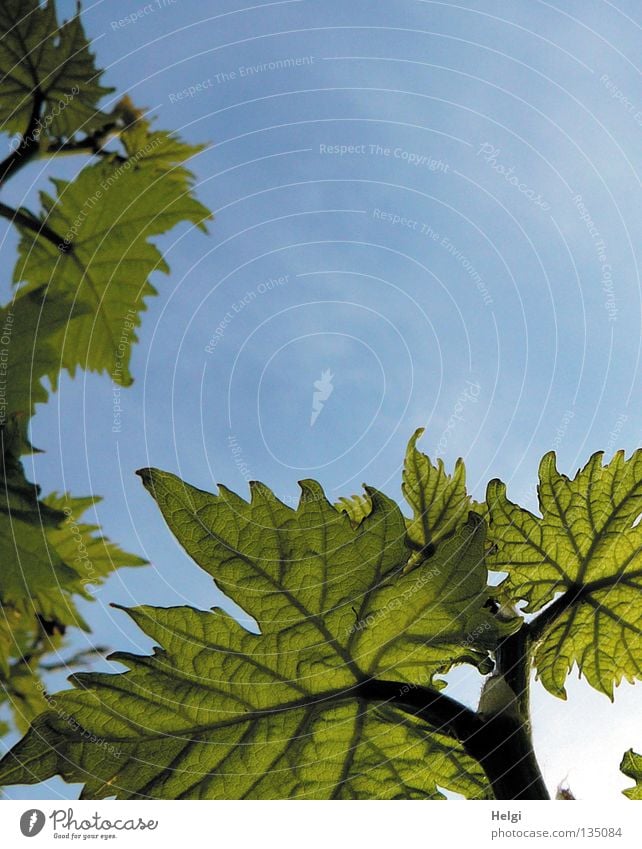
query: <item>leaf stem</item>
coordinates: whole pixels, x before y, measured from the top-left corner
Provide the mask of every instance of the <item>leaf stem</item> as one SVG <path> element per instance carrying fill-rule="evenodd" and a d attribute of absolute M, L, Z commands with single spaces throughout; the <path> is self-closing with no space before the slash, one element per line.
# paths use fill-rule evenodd
<path fill-rule="evenodd" d="M 0 203 L 0 216 L 27 229 L 50 242 L 63 254 L 70 253 L 73 248 L 72 243 L 65 240 L 46 224 L 25 211 L 20 209 L 15 209 L 1 202 Z"/>
<path fill-rule="evenodd" d="M 360 684 L 358 694 L 365 698 L 393 704 L 401 710 L 422 719 L 438 731 L 449 734 L 459 740 L 468 754 L 480 763 L 487 776 L 496 799 L 550 799 L 534 754 L 528 728 L 514 713 L 506 711 L 485 717 L 446 695 L 430 688 L 376 679 Z"/>
<path fill-rule="evenodd" d="M 485 720 L 479 732 L 472 737 L 462 742 L 467 752 L 480 762 L 491 784 L 495 799 L 549 800 L 550 797 L 542 776 L 533 748 L 528 726 L 513 714 L 508 712 L 499 712 Z"/>
<path fill-rule="evenodd" d="M 406 712 L 412 713 L 427 722 L 437 730 L 451 735 L 462 741 L 479 730 L 481 719 L 477 713 L 456 700 L 432 688 L 379 679 L 372 679 L 362 683 L 358 689 L 357 695 L 367 699 L 390 702 L 403 709 L 410 708 Z"/>
<path fill-rule="evenodd" d="M 125 162 L 126 158 L 114 151 L 105 149 L 105 145 L 110 141 L 120 137 L 120 131 L 108 127 L 104 134 L 98 132 L 76 141 L 61 142 L 56 146 L 51 146 L 40 150 L 38 154 L 41 157 L 56 157 L 83 154 L 112 159 L 119 162 Z"/>
<path fill-rule="evenodd" d="M 40 117 L 41 109 L 45 99 L 40 89 L 36 88 L 34 92 L 34 97 L 31 116 L 27 128 L 22 136 L 21 142 L 0 164 L 0 187 L 14 174 L 28 163 L 38 151 L 40 146 Z"/>
<path fill-rule="evenodd" d="M 600 591 L 616 585 L 621 581 L 638 577 L 642 574 L 642 570 L 637 570 L 626 575 L 609 576 L 584 584 L 575 583 L 570 585 L 563 594 L 534 618 L 528 627 L 531 640 L 535 642 L 542 638 L 545 632 L 562 614 L 594 592 Z"/>
<path fill-rule="evenodd" d="M 35 88 L 31 116 L 27 127 L 18 146 L 0 163 L 0 187 L 40 152 L 40 114 L 45 99 L 40 89 Z M 71 244 L 63 239 L 44 223 L 22 210 L 13 208 L 0 202 L 0 216 L 9 220 L 48 240 L 58 248 L 61 253 L 69 253 L 72 248 Z"/>
<path fill-rule="evenodd" d="M 529 734 L 531 733 L 530 709 L 530 674 L 531 666 L 530 647 L 532 643 L 531 634 L 528 626 L 525 622 L 519 630 L 505 638 L 499 645 L 496 652 L 496 671 L 503 676 L 506 682 L 515 694 L 517 708 Z"/>

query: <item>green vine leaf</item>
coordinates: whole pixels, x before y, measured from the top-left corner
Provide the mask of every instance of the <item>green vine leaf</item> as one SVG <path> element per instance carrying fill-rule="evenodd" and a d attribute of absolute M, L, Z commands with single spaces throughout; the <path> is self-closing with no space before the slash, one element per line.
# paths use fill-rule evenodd
<path fill-rule="evenodd" d="M 624 755 L 620 767 L 622 773 L 636 782 L 635 787 L 630 788 L 623 790 L 624 795 L 633 800 L 642 800 L 642 756 L 630 749 Z"/>
<path fill-rule="evenodd" d="M 113 89 L 103 86 L 80 19 L 80 3 L 74 16 L 59 26 L 53 0 L 5 0 L 0 21 L 0 131 L 15 135 L 4 163 L 3 183 L 33 159 L 77 153 L 94 155 L 73 181 L 53 180 L 55 193 L 42 195 L 39 217 L 24 208 L 14 210 L 3 204 L 1 213 L 21 231 L 14 282 L 20 286 L 11 302 L 0 308 L 0 423 L 3 488 L 0 500 L 0 701 L 8 702 L 20 729 L 44 706 L 39 672 L 46 669 L 45 654 L 63 647 L 66 628 L 73 625 L 89 630 L 76 608 L 77 598 L 91 599 L 89 588 L 99 584 L 118 567 L 142 565 L 145 561 L 124 551 L 100 534 L 97 526 L 79 519 L 96 499 L 54 495 L 41 499 L 39 488 L 26 479 L 19 455 L 34 451 L 28 440 L 28 424 L 37 407 L 57 385 L 59 372 L 65 369 L 73 375 L 78 367 L 109 373 L 113 382 L 131 384 L 130 354 L 147 296 L 156 293 L 149 278 L 155 270 L 170 270 L 153 240 L 183 221 L 203 228 L 211 213 L 193 197 L 194 177 L 184 163 L 203 147 L 186 143 L 173 133 L 151 130 L 151 123 L 126 94 L 106 113 L 98 105 Z"/>
<path fill-rule="evenodd" d="M 21 733 L 26 733 L 32 721 L 48 707 L 43 688 L 37 673 L 37 664 L 26 661 L 20 661 L 13 664 L 5 678 L 0 678 L 0 704 L 7 702 L 9 706 L 14 727 Z"/>
<path fill-rule="evenodd" d="M 37 131 L 53 137 L 72 137 L 79 129 L 88 132 L 96 126 L 105 124 L 109 118 L 97 109 L 98 101 L 114 89 L 101 86 L 99 82 L 102 72 L 97 70 L 78 13 L 69 21 L 58 26 L 54 2 L 50 0 L 43 5 L 36 0 L 3 0 L 0 24 L 0 130 L 10 133 L 24 133 L 32 117 L 34 92 L 39 92 L 44 102 Z"/>
<path fill-rule="evenodd" d="M 48 507 L 65 516 L 64 520 L 58 527 L 48 531 L 48 540 L 62 560 L 77 572 L 85 585 L 98 585 L 111 573 L 120 567 L 133 567 L 147 565 L 148 561 L 136 555 L 124 551 L 100 532 L 100 526 L 79 521 L 83 514 L 90 508 L 99 503 L 102 499 L 94 496 L 74 497 L 68 494 L 59 495 L 53 492 L 42 500 Z"/>
<path fill-rule="evenodd" d="M 398 676 L 400 662 L 422 668 L 423 683 L 432 683 L 435 675 L 447 672 L 455 663 L 472 662 L 488 667 L 488 651 L 496 646 L 499 625 L 485 606 L 486 569 L 484 559 L 485 526 L 474 515 L 428 569 L 416 574 L 400 574 L 408 554 L 403 516 L 395 503 L 370 488 L 366 490 L 373 506 L 370 514 L 354 529 L 348 518 L 330 505 L 315 481 L 302 481 L 303 496 L 297 512 L 285 506 L 263 484 L 251 483 L 252 501 L 248 503 L 220 485 L 218 496 L 198 490 L 171 474 L 157 470 L 144 470 L 141 474 L 146 487 L 154 497 L 170 529 L 196 563 L 214 578 L 220 588 L 260 622 L 262 633 L 269 629 L 268 619 L 276 621 L 276 629 L 283 629 L 298 608 L 302 574 L 315 589 L 306 604 L 339 646 L 343 643 L 364 676 L 386 675 L 393 666 Z"/>
<path fill-rule="evenodd" d="M 129 365 L 131 347 L 137 340 L 134 329 L 139 326 L 145 296 L 157 294 L 148 277 L 156 270 L 168 272 L 169 268 L 157 247 L 149 239 L 166 232 L 184 220 L 204 229 L 210 212 L 191 196 L 191 173 L 178 164 L 169 174 L 141 157 L 121 162 L 116 158 L 85 167 L 74 181 L 53 180 L 58 197 L 42 193 L 43 221 L 73 248 L 65 254 L 48 240 L 23 230 L 14 277 L 15 282 L 25 281 L 20 293 L 48 285 L 48 293 L 60 300 L 75 299 L 70 319 L 75 319 L 74 333 L 60 332 L 51 339 L 59 346 L 61 365 L 73 375 L 78 366 L 91 371 L 109 372 L 115 382 L 128 386 L 132 381 Z"/>
<path fill-rule="evenodd" d="M 21 733 L 25 733 L 30 722 L 47 707 L 37 683 L 37 678 L 29 662 L 29 655 L 34 642 L 34 637 L 38 623 L 26 604 L 17 606 L 4 604 L 0 610 L 0 707 L 7 707 L 11 715 L 13 726 Z M 2 734 L 9 730 L 8 725 Z"/>
<path fill-rule="evenodd" d="M 349 497 L 341 497 L 335 504 L 336 509 L 348 515 L 353 526 L 356 527 L 372 512 L 372 502 L 368 495 L 364 495 L 356 494 Z"/>
<path fill-rule="evenodd" d="M 18 604 L 9 604 L 3 603 L 0 615 L 0 681 L 6 682 L 11 672 L 11 659 L 16 658 L 22 658 L 27 654 L 34 641 L 34 631 L 35 617 L 30 613 L 26 601 Z"/>
<path fill-rule="evenodd" d="M 4 428 L 0 430 L 2 442 L 2 467 L 3 485 L 0 495 L 0 556 L 3 564 L 0 573 L 0 601 L 25 615 L 28 605 L 37 616 L 67 624 L 85 625 L 70 600 L 69 592 L 82 594 L 83 588 L 76 571 L 66 564 L 48 541 L 48 533 L 64 520 L 64 514 L 51 508 L 39 500 L 40 488 L 27 480 L 21 462 L 13 452 L 16 436 L 10 429 Z"/>
<path fill-rule="evenodd" d="M 134 112 L 130 117 L 134 118 L 120 134 L 120 140 L 128 157 L 134 161 L 155 173 L 157 178 L 161 175 L 168 176 L 173 179 L 184 189 L 186 180 L 191 180 L 194 176 L 182 166 L 177 168 L 178 164 L 186 162 L 198 153 L 205 149 L 207 145 L 194 145 L 183 142 L 177 134 L 163 130 L 152 130 L 152 120 Z M 134 109 L 128 99 L 124 98 L 129 108 Z"/>
<path fill-rule="evenodd" d="M 96 526 L 77 522 L 78 517 L 99 499 L 51 495 L 44 499 L 40 498 L 40 487 L 27 480 L 22 463 L 14 450 L 20 445 L 19 425 L 13 420 L 1 430 L 3 487 L 0 493 L 0 554 L 3 566 L 0 572 L 0 603 L 10 608 L 21 617 L 32 620 L 36 617 L 64 626 L 71 625 L 87 628 L 73 602 L 73 595 L 91 598 L 86 586 L 99 584 L 110 572 L 119 567 L 143 565 L 146 561 L 137 556 L 124 552 L 101 535 L 95 536 Z M 3 658 L 6 669 L 7 656 Z"/>
<path fill-rule="evenodd" d="M 553 617 L 545 610 L 541 615 L 547 625 L 535 647 L 534 661 L 543 684 L 552 694 L 565 699 L 565 680 L 575 664 L 593 687 L 613 699 L 613 689 L 623 679 L 631 681 L 642 677 L 642 606 L 638 600 L 642 584 L 642 526 L 634 523 L 642 511 L 642 451 L 637 451 L 627 460 L 621 451 L 605 466 L 599 451 L 572 480 L 557 471 L 554 452 L 545 455 L 540 465 L 538 493 L 542 519 L 507 500 L 505 485 L 497 480 L 489 482 L 487 497 L 490 522 L 489 537 L 494 546 L 488 558 L 489 568 L 509 573 L 503 585 L 513 598 L 527 600 L 526 613 L 541 611 L 561 593 L 565 593 L 552 610 L 558 614 Z"/>
<path fill-rule="evenodd" d="M 77 521 L 98 499 L 51 495 L 43 499 L 38 486 L 28 481 L 17 452 L 22 443 L 20 424 L 13 419 L 1 430 L 3 487 L 0 493 L 0 555 L 2 562 L 0 573 L 0 702 L 8 700 L 17 729 L 25 730 L 31 720 L 46 707 L 38 674 L 38 663 L 47 652 L 60 648 L 66 630 L 70 625 L 89 631 L 75 604 L 75 597 L 92 599 L 87 587 L 100 584 L 111 572 L 120 567 L 144 565 L 147 561 L 123 551 L 100 534 L 96 535 L 98 526 Z"/>
<path fill-rule="evenodd" d="M 439 572 L 401 574 L 407 555 L 404 520 L 396 505 L 376 490 L 368 489 L 373 511 L 356 527 L 327 501 L 318 483 L 304 480 L 299 508 L 291 510 L 261 484 L 253 483 L 250 503 L 221 486 L 217 496 L 195 489 L 169 473 L 146 468 L 139 473 L 175 535 L 195 561 L 259 622 L 261 635 L 250 633 L 224 613 L 181 607 L 165 609 L 142 607 L 127 612 L 158 645 L 152 656 L 114 655 L 130 671 L 117 675 L 96 674 L 77 676 L 78 689 L 57 695 L 56 708 L 39 717 L 26 737 L 0 764 L 1 783 L 31 783 L 59 773 L 68 781 L 83 781 L 85 797 L 152 798 L 436 798 L 443 787 L 474 798 L 488 795 L 488 786 L 478 765 L 466 755 L 460 743 L 386 703 L 365 700 L 362 687 L 377 676 L 416 681 L 421 668 L 424 685 L 457 662 L 487 663 L 488 648 L 498 641 L 493 618 L 484 610 L 477 585 L 486 586 L 483 570 L 483 521 L 475 516 L 440 551 Z M 90 735 L 100 737 L 100 746 L 85 745 Z M 60 719 L 59 712 L 74 718 L 72 723 Z"/>
<path fill-rule="evenodd" d="M 60 349 L 56 340 L 66 332 L 73 335 L 76 326 L 70 323 L 72 312 L 71 300 L 57 299 L 47 293 L 45 286 L 32 291 L 22 294 L 0 310 L 0 387 L 4 388 L 0 404 L 0 419 L 17 413 L 22 417 L 25 424 L 34 413 L 36 403 L 45 402 L 48 397 L 48 391 L 42 383 L 42 378 L 47 377 L 55 390 L 60 366 Z M 89 307 L 78 303 L 73 309 L 74 316 L 87 315 Z"/>
<path fill-rule="evenodd" d="M 435 466 L 429 457 L 418 450 L 416 444 L 425 431 L 419 427 L 408 442 L 403 471 L 402 493 L 413 510 L 413 518 L 407 522 L 408 539 L 415 551 L 410 560 L 408 568 L 412 568 L 432 555 L 441 541 L 455 533 L 467 520 L 469 513 L 475 506 L 466 490 L 465 468 L 462 460 L 458 458 L 452 475 L 447 474 L 442 460 L 438 459 Z"/>

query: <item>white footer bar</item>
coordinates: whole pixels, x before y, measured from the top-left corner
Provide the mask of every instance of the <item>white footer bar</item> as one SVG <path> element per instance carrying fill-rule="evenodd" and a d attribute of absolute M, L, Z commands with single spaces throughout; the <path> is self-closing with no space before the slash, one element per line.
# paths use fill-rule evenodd
<path fill-rule="evenodd" d="M 274 845 L 282 849 L 426 849 L 463 845 L 471 847 L 530 846 L 604 847 L 640 849 L 642 845 L 642 804 L 625 800 L 610 803 L 576 802 L 397 802 L 226 801 L 174 802 L 6 801 L 0 802 L 0 831 L 2 848 L 83 845 L 112 845 L 121 849 L 150 846 L 180 849 L 214 848 L 224 843 L 245 849 L 262 849 Z"/>

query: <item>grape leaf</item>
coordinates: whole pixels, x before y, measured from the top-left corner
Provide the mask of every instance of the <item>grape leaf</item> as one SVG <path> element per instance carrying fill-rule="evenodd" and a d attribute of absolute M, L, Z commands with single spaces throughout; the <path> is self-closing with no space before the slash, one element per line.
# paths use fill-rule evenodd
<path fill-rule="evenodd" d="M 49 294 L 60 300 L 75 299 L 70 317 L 75 320 L 74 333 L 61 332 L 49 338 L 60 347 L 60 364 L 73 375 L 78 366 L 94 371 L 109 372 L 115 382 L 128 386 L 133 380 L 129 371 L 130 349 L 137 340 L 135 329 L 140 323 L 140 312 L 145 309 L 144 298 L 157 292 L 148 280 L 154 270 L 170 271 L 158 248 L 148 239 L 166 232 L 182 221 L 191 222 L 203 230 L 211 213 L 191 195 L 192 176 L 179 162 L 198 148 L 182 145 L 172 148 L 174 167 L 168 171 L 168 159 L 157 160 L 143 155 L 122 161 L 115 156 L 84 168 L 74 181 L 53 180 L 58 197 L 42 193 L 43 219 L 71 250 L 63 254 L 52 242 L 23 229 L 14 279 L 15 283 L 24 282 L 21 293 L 47 285 Z"/>
<path fill-rule="evenodd" d="M 3 488 L 0 492 L 0 556 L 4 567 L 0 571 L 0 603 L 23 617 L 36 616 L 65 625 L 86 626 L 74 606 L 71 596 L 78 594 L 90 600 L 86 585 L 99 583 L 117 567 L 143 565 L 146 561 L 134 555 L 124 552 L 102 535 L 94 536 L 97 526 L 77 522 L 78 517 L 99 499 L 52 495 L 42 499 L 39 487 L 27 480 L 22 463 L 17 455 L 16 446 L 20 445 L 20 435 L 17 423 L 13 420 L 0 431 Z"/>
<path fill-rule="evenodd" d="M 33 643 L 34 639 L 34 628 L 35 618 L 28 609 L 28 605 L 24 604 L 17 605 L 5 604 L 0 607 L 0 681 L 8 679 L 10 672 L 10 662 L 12 658 L 22 658 Z"/>
<path fill-rule="evenodd" d="M 87 628 L 75 607 L 75 595 L 89 599 L 88 585 L 100 583 L 115 567 L 145 563 L 96 534 L 98 527 L 77 519 L 95 500 L 53 496 L 42 500 L 39 488 L 27 481 L 19 456 L 32 450 L 27 438 L 27 425 L 37 403 L 47 400 L 49 387 L 56 389 L 58 373 L 64 367 L 73 375 L 78 366 L 109 373 L 115 382 L 130 384 L 129 358 L 145 297 L 155 292 L 148 278 L 155 269 L 169 270 L 151 239 L 184 220 L 202 227 L 210 212 L 192 197 L 193 176 L 182 163 L 203 147 L 188 145 L 171 133 L 156 131 L 125 95 L 107 115 L 97 105 L 112 90 L 99 84 L 103 71 L 97 70 L 80 19 L 80 3 L 75 17 L 59 26 L 54 1 L 4 0 L 0 20 L 0 131 L 23 136 L 20 146 L 12 141 L 3 180 L 35 157 L 77 152 L 94 152 L 97 163 L 83 169 L 73 182 L 54 181 L 56 196 L 42 194 L 41 233 L 34 235 L 38 218 L 27 210 L 3 211 L 20 229 L 19 259 L 13 281 L 23 284 L 12 302 L 0 309 L 0 421 L 3 491 L 0 497 L 0 685 L 5 701 L 10 700 L 19 727 L 43 704 L 37 673 L 41 656 L 61 643 L 68 624 Z"/>
<path fill-rule="evenodd" d="M 77 521 L 87 510 L 103 500 L 96 496 L 74 497 L 68 494 L 60 495 L 53 493 L 44 498 L 43 502 L 49 507 L 65 516 L 64 520 L 59 527 L 48 531 L 48 540 L 62 560 L 77 572 L 84 584 L 97 585 L 114 570 L 121 567 L 132 567 L 146 565 L 148 561 L 138 556 L 124 551 L 102 534 L 94 535 L 100 530 L 100 526 Z"/>
<path fill-rule="evenodd" d="M 0 573 L 0 681 L 1 701 L 8 701 L 17 728 L 23 731 L 31 719 L 46 706 L 32 666 L 26 659 L 42 642 L 52 649 L 57 639 L 53 633 L 48 638 L 43 627 L 51 626 L 59 637 L 67 624 L 88 630 L 73 601 L 73 594 L 86 594 L 77 572 L 63 561 L 48 538 L 65 516 L 39 499 L 39 487 L 27 481 L 21 462 L 14 453 L 15 446 L 22 443 L 19 429 L 14 420 L 0 430 L 2 449 L 2 490 L 0 494 L 0 555 L 2 566 Z"/>
<path fill-rule="evenodd" d="M 642 800 L 642 756 L 630 749 L 624 755 L 620 767 L 621 772 L 628 777 L 633 779 L 636 783 L 635 787 L 630 788 L 623 790 L 624 795 L 633 800 Z"/>
<path fill-rule="evenodd" d="M 16 437 L 4 427 L 0 432 L 2 444 L 2 472 L 3 486 L 0 495 L 0 555 L 2 566 L 0 573 L 0 602 L 24 612 L 27 604 L 35 614 L 67 624 L 84 624 L 71 603 L 68 592 L 84 592 L 77 573 L 65 563 L 48 540 L 48 532 L 57 527 L 65 516 L 39 500 L 39 488 L 26 479 L 22 464 L 12 452 Z"/>
<path fill-rule="evenodd" d="M 377 514 L 372 513 L 356 528 L 327 502 L 319 485 L 312 481 L 303 482 L 304 499 L 296 512 L 285 506 L 263 484 L 253 483 L 250 504 L 221 486 L 219 497 L 198 490 L 171 474 L 154 470 L 143 473 L 144 484 L 155 498 L 171 530 L 198 565 L 214 577 L 219 587 L 256 618 L 265 634 L 270 616 L 280 630 L 289 622 L 297 603 L 287 591 L 300 586 L 300 567 L 287 569 L 286 564 L 304 564 L 315 590 L 315 615 L 321 617 L 339 642 L 349 637 L 347 647 L 369 675 L 384 674 L 391 666 L 385 655 L 393 653 L 421 668 L 425 684 L 457 663 L 474 660 L 486 668 L 488 651 L 496 645 L 497 623 L 485 606 L 484 524 L 473 516 L 422 574 L 397 575 L 407 556 L 405 523 L 397 505 L 367 487 L 370 499 L 379 498 Z M 375 571 L 364 570 L 362 563 L 380 558 Z M 232 552 L 244 550 L 247 543 L 249 556 L 234 557 Z M 360 547 L 365 541 L 370 548 L 362 552 Z"/>
<path fill-rule="evenodd" d="M 217 496 L 195 489 L 169 473 L 147 469 L 139 473 L 180 543 L 231 597 L 258 619 L 262 634 L 252 634 L 224 613 L 181 607 L 165 609 L 141 607 L 127 612 L 158 645 L 152 656 L 114 655 L 130 671 L 119 675 L 77 675 L 77 689 L 57 695 L 57 710 L 40 715 L 28 734 L 0 764 L 0 783 L 34 783 L 59 772 L 67 781 L 84 781 L 83 797 L 154 798 L 392 798 L 439 797 L 441 787 L 475 797 L 488 796 L 488 786 L 477 764 L 469 758 L 458 742 L 384 702 L 370 702 L 362 697 L 364 683 L 390 672 L 403 680 L 414 659 L 424 672 L 423 684 L 455 662 L 484 659 L 494 621 L 481 608 L 468 611 L 454 602 L 458 595 L 468 601 L 467 573 L 472 570 L 483 583 L 483 523 L 475 515 L 440 554 L 441 571 L 419 582 L 418 573 L 401 574 L 407 556 L 404 519 L 395 504 L 371 488 L 372 512 L 356 527 L 327 501 L 318 483 L 304 481 L 298 510 L 289 509 L 261 484 L 253 483 L 250 504 L 222 486 Z M 469 621 L 488 624 L 478 632 L 467 633 Z M 444 606 L 450 602 L 455 621 L 445 622 Z M 93 734 L 100 745 L 84 743 Z M 60 712 L 74 721 L 61 721 Z"/>
<path fill-rule="evenodd" d="M 32 720 L 48 708 L 48 704 L 44 696 L 44 689 L 37 674 L 37 663 L 20 660 L 12 665 L 6 677 L 0 676 L 0 704 L 7 702 L 10 709 L 14 727 L 21 733 L 26 733 Z"/>
<path fill-rule="evenodd" d="M 501 623 L 487 610 L 487 575 L 484 561 L 485 523 L 471 511 L 467 523 L 458 529 L 421 568 L 380 586 L 376 592 L 369 595 L 367 607 L 361 610 L 355 628 L 364 630 L 354 649 L 376 659 L 375 670 L 381 675 L 389 669 L 394 671 L 394 678 L 411 684 L 421 680 L 440 686 L 434 675 L 446 672 L 455 664 L 467 662 L 476 665 L 484 675 L 492 670 L 493 665 L 487 653 L 495 649 L 500 634 L 506 635 L 515 629 L 514 623 Z M 382 635 L 380 625 L 394 613 L 394 625 L 390 633 Z"/>
<path fill-rule="evenodd" d="M 642 511 L 642 451 L 638 450 L 627 460 L 621 451 L 605 466 L 598 451 L 572 480 L 557 471 L 554 452 L 545 455 L 540 464 L 538 489 L 541 518 L 507 500 L 505 485 L 497 480 L 491 481 L 486 492 L 490 521 L 489 537 L 494 546 L 488 560 L 489 568 L 509 573 L 503 585 L 515 599 L 527 600 L 526 613 L 539 611 L 564 592 L 553 611 L 559 615 L 540 614 L 550 620 L 535 648 L 534 661 L 543 684 L 552 694 L 565 699 L 564 682 L 575 664 L 593 687 L 613 698 L 613 688 L 623 679 L 630 681 L 642 677 L 642 526 L 633 524 Z"/>
<path fill-rule="evenodd" d="M 55 7 L 53 0 L 41 5 L 35 0 L 3 0 L 0 21 L 0 130 L 10 133 L 24 133 L 32 117 L 34 95 L 38 91 L 43 100 L 38 131 L 46 130 L 48 135 L 58 137 L 70 137 L 80 129 L 86 132 L 95 126 L 104 124 L 109 119 L 96 108 L 99 100 L 114 89 L 101 86 L 99 82 L 102 72 L 97 70 L 78 13 L 69 21 L 58 26 Z"/>
<path fill-rule="evenodd" d="M 117 567 L 142 565 L 147 561 L 123 551 L 101 535 L 96 536 L 97 526 L 77 522 L 82 513 L 95 503 L 96 499 L 52 495 L 42 500 L 39 488 L 27 480 L 16 450 L 22 444 L 19 425 L 12 419 L 0 432 L 2 447 L 2 490 L 0 494 L 0 555 L 2 562 L 0 573 L 0 687 L 5 701 L 9 701 L 16 726 L 23 730 L 31 719 L 46 706 L 37 674 L 38 663 L 44 653 L 58 647 L 67 626 L 75 626 L 88 630 L 74 603 L 74 596 L 92 599 L 86 586 L 99 583 Z"/>
<path fill-rule="evenodd" d="M 186 177 L 192 178 L 192 174 L 183 167 L 177 168 L 177 163 L 185 162 L 204 149 L 207 145 L 193 145 L 183 142 L 176 133 L 151 129 L 152 121 L 141 114 L 134 113 L 132 122 L 128 124 L 120 134 L 120 140 L 129 158 L 155 170 L 157 176 L 166 175 L 180 183 L 184 183 Z M 133 104 L 126 98 L 128 110 L 134 109 Z"/>
<path fill-rule="evenodd" d="M 355 494 L 349 497 L 341 497 L 335 504 L 336 509 L 347 514 L 351 521 L 353 527 L 357 527 L 372 511 L 372 503 L 370 498 L 366 495 Z"/>
<path fill-rule="evenodd" d="M 60 368 L 60 351 L 55 339 L 63 331 L 75 332 L 74 325 L 70 325 L 72 311 L 72 300 L 56 299 L 46 293 L 46 288 L 42 287 L 18 297 L 12 302 L 0 310 L 0 424 L 12 414 L 20 413 L 25 423 L 34 412 L 36 403 L 47 401 L 48 391 L 42 383 L 42 378 L 47 376 L 55 389 Z M 89 313 L 89 307 L 78 303 L 73 309 L 75 316 Z"/>
<path fill-rule="evenodd" d="M 430 461 L 429 457 L 418 450 L 415 444 L 425 431 L 419 427 L 408 442 L 403 472 L 402 492 L 413 510 L 413 518 L 408 521 L 407 531 L 410 542 L 415 551 L 409 562 L 409 568 L 413 568 L 432 554 L 441 540 L 455 533 L 466 520 L 474 505 L 466 490 L 465 469 L 462 459 L 458 459 L 452 476 L 447 474 L 442 460 L 438 458 L 436 466 Z"/>

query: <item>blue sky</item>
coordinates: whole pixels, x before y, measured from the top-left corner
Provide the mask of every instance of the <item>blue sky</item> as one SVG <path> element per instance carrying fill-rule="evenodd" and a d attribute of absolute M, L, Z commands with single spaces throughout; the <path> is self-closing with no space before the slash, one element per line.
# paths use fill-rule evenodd
<path fill-rule="evenodd" d="M 363 480 L 397 497 L 405 443 L 416 426 L 426 426 L 422 449 L 451 463 L 464 456 L 473 495 L 483 497 L 486 480 L 498 476 L 508 483 L 510 497 L 533 509 L 537 460 L 554 447 L 561 470 L 572 474 L 596 450 L 635 449 L 641 442 L 640 389 L 641 291 L 636 249 L 640 242 L 639 181 L 642 98 L 638 82 L 640 11 L 634 0 L 466 2 L 294 0 L 274 3 L 130 2 L 84 4 L 83 17 L 108 83 L 153 110 L 159 127 L 177 129 L 190 141 L 211 144 L 192 161 L 200 199 L 217 213 L 208 236 L 183 226 L 161 241 L 172 275 L 154 278 L 161 294 L 149 302 L 132 360 L 135 384 L 121 394 L 122 432 L 113 434 L 113 391 L 107 376 L 83 375 L 62 381 L 58 392 L 33 420 L 33 442 L 48 452 L 34 457 L 31 472 L 44 488 L 104 495 L 97 517 L 111 538 L 152 561 L 147 570 L 123 570 L 102 587 L 89 611 L 97 643 L 146 651 L 150 644 L 109 602 L 214 605 L 218 593 L 176 544 L 133 471 L 148 464 L 164 468 L 207 490 L 219 481 L 243 493 L 248 479 L 263 479 L 284 499 L 296 498 L 298 478 L 315 477 L 333 498 L 358 491 Z M 534 698 L 536 742 L 549 785 L 567 778 L 580 798 L 615 798 L 624 784 L 616 768 L 625 748 L 642 746 L 642 688 L 620 687 L 615 708 L 581 681 L 564 704 L 541 693 Z M 40 164 L 31 166 L 7 187 L 7 202 L 28 205 L 45 179 Z M 311 427 L 314 383 L 330 370 L 332 390 Z M 471 672 L 461 671 L 452 684 L 463 698 L 474 702 L 480 685 Z M 12 790 L 12 797 L 69 793 L 61 782 L 52 781 L 46 788 Z M 84 163 L 66 161 L 61 173 L 71 178 Z M 14 238 L 10 233 L 3 246 L 10 266 Z"/>

